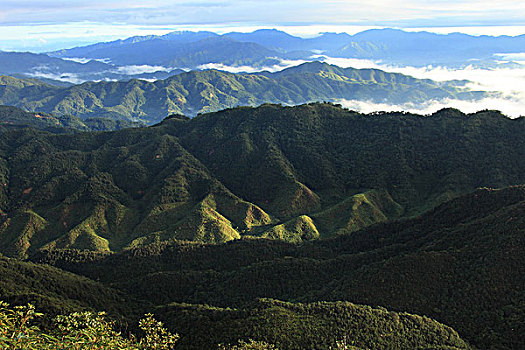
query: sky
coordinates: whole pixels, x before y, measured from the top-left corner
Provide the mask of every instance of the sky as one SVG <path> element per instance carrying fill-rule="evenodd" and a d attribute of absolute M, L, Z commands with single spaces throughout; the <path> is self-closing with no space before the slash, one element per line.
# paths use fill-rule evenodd
<path fill-rule="evenodd" d="M 0 50 L 21 51 L 46 51 L 127 37 L 134 35 L 163 34 L 176 30 L 209 30 L 221 33 L 232 31 L 250 31 L 260 28 L 277 28 L 298 36 L 313 36 L 320 32 L 347 32 L 351 34 L 368 28 L 391 27 L 413 30 L 423 29 L 445 33 L 455 31 L 471 34 L 512 35 L 525 34 L 525 1 L 507 0 L 377 0 L 366 2 L 359 0 L 329 0 L 325 1 L 303 0 L 273 0 L 257 1 L 203 0 L 199 1 L 143 0 L 0 0 Z"/>
<path fill-rule="evenodd" d="M 361 0 L 270 0 L 260 1 L 202 0 L 198 1 L 154 0 L 0 0 L 0 50 L 43 52 L 125 38 L 136 35 L 161 35 L 178 30 L 209 30 L 221 34 L 233 31 L 248 32 L 263 28 L 275 28 L 300 37 L 312 37 L 324 32 L 344 32 L 352 34 L 368 29 L 389 27 L 412 31 L 424 30 L 443 34 L 457 32 L 473 35 L 525 35 L 525 0 L 376 0 L 368 2 Z M 397 106 L 376 104 L 364 101 L 341 101 L 345 106 L 365 112 L 376 110 L 410 110 L 429 113 L 443 107 L 456 107 L 466 111 L 474 111 L 485 108 L 503 110 L 508 116 L 522 116 L 525 109 L 525 68 L 488 70 L 466 69 L 451 71 L 441 68 L 390 67 L 366 60 L 346 60 L 327 58 L 327 62 L 343 66 L 352 66 L 356 68 L 377 68 L 435 80 L 466 79 L 477 85 L 472 88 L 499 93 L 483 101 L 429 101 L 425 107 L 407 105 Z M 251 67 L 219 67 L 211 65 L 200 68 L 215 68 L 233 71 L 257 71 Z M 520 61 L 525 66 L 525 53 L 521 52 L 514 58 L 501 57 Z M 142 66 L 124 67 L 133 70 L 151 68 Z M 282 63 L 288 67 L 301 63 L 291 61 Z M 282 67 L 268 67 L 268 70 L 282 69 Z"/>

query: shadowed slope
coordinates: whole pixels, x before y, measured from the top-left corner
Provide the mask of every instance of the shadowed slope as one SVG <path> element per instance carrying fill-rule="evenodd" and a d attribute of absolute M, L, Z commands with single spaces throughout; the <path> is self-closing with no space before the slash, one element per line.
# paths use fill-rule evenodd
<path fill-rule="evenodd" d="M 512 120 L 490 111 L 467 115 L 455 110 L 444 110 L 428 117 L 399 113 L 363 115 L 328 104 L 312 104 L 292 108 L 268 105 L 257 108 L 239 108 L 201 116 L 191 120 L 173 117 L 154 127 L 106 133 L 86 133 L 75 135 L 55 135 L 29 130 L 23 130 L 4 133 L 0 145 L 0 175 L 3 179 L 0 195 L 2 253 L 23 257 L 41 248 L 72 248 L 105 251 L 176 239 L 218 243 L 246 236 L 279 237 L 296 241 L 354 232 L 372 224 L 423 212 L 448 199 L 482 186 L 505 186 L 524 182 L 525 162 L 524 119 Z"/>
<path fill-rule="evenodd" d="M 67 256 L 76 257 L 75 251 L 51 251 L 39 257 L 44 261 L 102 280 L 136 295 L 162 304 L 172 302 L 210 303 L 223 306 L 248 304 L 255 298 L 266 297 L 292 301 L 346 300 L 429 316 L 453 327 L 475 346 L 482 348 L 518 349 L 523 347 L 525 277 L 525 190 L 523 186 L 496 190 L 481 189 L 445 203 L 417 218 L 381 224 L 332 239 L 309 242 L 298 245 L 270 240 L 242 240 L 223 245 L 177 244 L 158 244 L 108 256 L 101 256 L 97 261 L 69 263 Z"/>

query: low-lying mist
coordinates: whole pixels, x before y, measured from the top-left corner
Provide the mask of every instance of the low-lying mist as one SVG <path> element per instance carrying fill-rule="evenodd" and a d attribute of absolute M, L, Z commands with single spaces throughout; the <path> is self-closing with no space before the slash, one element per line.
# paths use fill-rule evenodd
<path fill-rule="evenodd" d="M 227 65 L 220 63 L 210 63 L 201 65 L 196 68 L 200 70 L 214 69 L 228 72 L 233 73 L 255 73 L 264 71 L 271 72 L 276 72 L 308 62 L 308 60 L 289 60 L 274 58 L 275 60 L 279 60 L 279 64 L 277 64 L 270 66 L 247 66 L 249 65 L 235 66 Z"/>
<path fill-rule="evenodd" d="M 350 67 L 360 69 L 372 68 L 390 72 L 399 73 L 412 76 L 419 79 L 429 79 L 440 82 L 455 80 L 469 80 L 465 87 L 477 91 L 485 91 L 490 93 L 490 97 L 479 100 L 458 100 L 454 99 L 436 100 L 430 100 L 422 104 L 407 103 L 403 104 L 393 104 L 386 101 L 379 103 L 367 101 L 347 99 L 338 101 L 345 107 L 367 113 L 378 111 L 405 111 L 423 114 L 430 114 L 442 108 L 450 107 L 460 109 L 466 113 L 470 113 L 486 109 L 499 110 L 508 116 L 513 118 L 525 115 L 525 64 L 518 68 L 514 67 L 492 68 L 493 69 L 479 68 L 472 65 L 459 69 L 428 66 L 423 68 L 408 66 L 401 67 L 384 64 L 376 61 L 361 59 L 338 58 L 316 55 L 311 58 L 344 68 Z M 307 62 L 303 60 L 281 60 L 280 64 L 269 67 L 234 66 L 212 63 L 200 66 L 199 69 L 216 69 L 233 73 L 253 73 L 263 71 L 275 72 Z M 523 53 L 508 55 L 501 55 L 501 59 L 512 59 L 517 63 L 522 63 L 518 58 L 525 57 Z"/>
<path fill-rule="evenodd" d="M 395 104 L 384 101 L 380 103 L 359 100 L 347 99 L 339 101 L 345 107 L 365 113 L 377 111 L 406 111 L 415 113 L 426 114 L 432 113 L 439 109 L 447 107 L 457 108 L 467 113 L 474 112 L 485 109 L 496 109 L 513 118 L 525 115 L 525 53 L 496 55 L 502 65 L 497 68 L 480 68 L 472 65 L 462 68 L 432 67 L 395 66 L 376 61 L 361 59 L 337 58 L 319 55 L 312 56 L 311 59 L 321 61 L 344 68 L 350 67 L 359 69 L 372 68 L 390 72 L 399 73 L 412 76 L 419 79 L 429 79 L 440 82 L 455 80 L 469 80 L 465 87 L 477 91 L 487 91 L 490 97 L 479 100 L 466 101 L 453 99 L 439 100 L 430 100 L 421 104 L 406 103 L 402 104 Z M 201 65 L 196 69 L 215 69 L 235 73 L 254 73 L 263 71 L 277 72 L 309 61 L 307 60 L 287 60 L 279 59 L 279 63 L 271 66 L 232 66 L 220 63 L 210 63 Z M 67 73 L 57 74 L 48 70 L 37 69 L 27 75 L 37 78 L 44 78 L 76 84 L 89 80 L 117 80 L 118 76 L 104 77 L 104 72 L 98 72 L 96 78 L 83 76 L 73 73 Z M 174 69 L 161 66 L 136 65 L 118 67 L 105 73 L 132 77 L 139 74 L 160 72 L 165 74 Z M 153 81 L 156 77 L 151 77 L 148 81 Z M 504 65 L 509 62 L 513 64 Z"/>
<path fill-rule="evenodd" d="M 344 107 L 364 113 L 370 113 L 380 111 L 390 112 L 395 111 L 402 111 L 426 115 L 431 114 L 443 108 L 455 108 L 460 110 L 465 113 L 474 113 L 478 111 L 487 109 L 492 110 L 498 110 L 509 117 L 516 118 L 525 115 L 525 111 L 523 102 L 510 100 L 502 98 L 493 97 L 475 101 L 469 101 L 453 99 L 437 100 L 430 100 L 422 104 L 417 104 L 409 103 L 403 104 L 377 103 L 369 101 L 349 100 L 344 99 L 336 101 Z"/>
<path fill-rule="evenodd" d="M 402 110 L 416 113 L 428 114 L 445 107 L 457 108 L 466 113 L 474 112 L 485 109 L 496 109 L 511 117 L 517 117 L 525 115 L 525 66 L 514 68 L 507 67 L 487 69 L 470 66 L 460 69 L 427 66 L 422 68 L 416 67 L 396 67 L 368 60 L 321 57 L 317 57 L 327 63 L 336 65 L 343 68 L 351 67 L 356 68 L 375 68 L 390 72 L 400 73 L 420 79 L 430 79 L 436 81 L 465 80 L 471 81 L 465 86 L 473 90 L 490 92 L 491 97 L 480 100 L 467 101 L 451 99 L 441 100 L 432 100 L 422 104 L 415 105 L 410 103 L 401 105 L 389 104 L 387 100 L 383 103 L 375 103 L 363 101 L 347 100 L 340 101 L 344 106 L 364 112 Z"/>

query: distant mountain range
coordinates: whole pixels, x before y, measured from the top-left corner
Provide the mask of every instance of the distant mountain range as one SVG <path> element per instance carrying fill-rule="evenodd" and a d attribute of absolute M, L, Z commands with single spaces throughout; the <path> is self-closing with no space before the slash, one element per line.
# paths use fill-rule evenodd
<path fill-rule="evenodd" d="M 238 33 L 234 32 L 220 35 L 210 32 L 176 32 L 161 36 L 135 37 L 123 40 L 58 51 L 49 54 L 58 57 L 78 57 L 98 59 L 106 58 L 117 64 L 159 64 L 193 68 L 200 64 L 209 62 L 235 65 L 241 62 L 261 65 L 263 56 L 267 58 L 272 56 L 277 58 L 290 57 L 309 59 L 314 52 L 333 57 L 356 58 L 379 60 L 389 64 L 423 66 L 431 64 L 450 66 L 493 62 L 502 58 L 493 55 L 522 52 L 525 45 L 525 35 L 515 37 L 503 36 L 498 37 L 484 36 L 473 36 L 457 33 L 444 35 L 426 32 L 409 32 L 393 29 L 372 29 L 353 35 L 342 33 L 322 33 L 319 37 L 303 39 L 277 30 L 262 29 L 249 33 Z M 216 49 L 220 50 L 221 45 L 231 45 L 231 52 L 235 53 L 240 46 L 243 50 L 243 58 L 230 54 L 227 61 L 213 53 Z M 150 53 L 147 58 L 143 57 L 146 52 Z M 241 46 L 239 42 L 246 44 Z"/>
<path fill-rule="evenodd" d="M 503 67 L 521 67 L 521 63 L 513 61 L 513 54 L 522 53 L 525 46 L 525 35 L 513 37 L 503 36 L 497 37 L 483 36 L 477 37 L 458 33 L 445 35 L 423 32 L 408 32 L 392 29 L 374 29 L 351 35 L 344 33 L 324 33 L 314 38 L 302 38 L 293 36 L 281 31 L 264 29 L 248 33 L 229 33 L 222 35 L 210 32 L 175 32 L 160 36 L 141 36 L 120 40 L 61 50 L 44 54 L 9 52 L 0 52 L 0 74 L 39 78 L 51 83 L 61 85 L 87 81 L 145 79 L 151 80 L 163 79 L 184 71 L 199 69 L 210 65 L 246 71 L 263 70 L 276 71 L 305 61 L 322 60 L 328 57 L 366 59 L 396 66 L 433 66 L 459 67 L 472 66 L 484 68 Z"/>
<path fill-rule="evenodd" d="M 67 86 L 86 81 L 115 80 L 127 80 L 132 78 L 149 79 L 159 79 L 183 72 L 183 70 L 177 69 L 165 69 L 162 67 L 157 67 L 160 71 L 156 71 L 155 67 L 147 69 L 130 67 L 123 68 L 97 60 L 81 60 L 77 61 L 57 58 L 42 54 L 11 52 L 0 52 L 0 74 L 10 75 L 21 78 L 37 78 L 42 81 L 58 86 Z"/>
<path fill-rule="evenodd" d="M 87 83 L 66 87 L 59 87 L 34 80 L 22 80 L 10 77 L 0 77 L 0 104 L 16 106 L 25 110 L 49 113 L 56 115 L 70 115 L 82 118 L 102 117 L 150 124 L 158 122 L 170 114 L 175 113 L 193 116 L 199 113 L 209 112 L 237 106 L 258 105 L 265 103 L 278 103 L 290 105 L 319 101 L 337 101 L 343 99 L 400 104 L 409 102 L 415 105 L 431 100 L 449 99 L 460 99 L 471 100 L 488 96 L 485 92 L 471 91 L 465 87 L 466 81 L 435 82 L 431 80 L 416 79 L 402 74 L 386 72 L 374 69 L 363 69 L 343 68 L 319 62 L 310 62 L 275 73 L 264 72 L 248 74 L 244 73 L 234 74 L 216 70 L 194 71 L 178 74 L 167 79 L 150 82 L 139 80 L 133 80 L 122 82 L 109 82 Z"/>

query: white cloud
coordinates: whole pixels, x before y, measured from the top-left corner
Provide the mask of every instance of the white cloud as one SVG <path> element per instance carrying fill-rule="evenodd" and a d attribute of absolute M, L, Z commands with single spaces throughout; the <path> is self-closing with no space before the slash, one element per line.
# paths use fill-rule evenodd
<path fill-rule="evenodd" d="M 46 72 L 39 71 L 36 71 L 32 72 L 27 74 L 27 75 L 34 78 L 52 79 L 53 80 L 75 84 L 79 84 L 85 81 L 85 80 L 80 78 L 74 73 L 66 73 L 58 74 Z"/>
<path fill-rule="evenodd" d="M 86 58 L 76 57 L 78 58 L 72 57 L 59 57 L 62 59 L 67 61 L 71 61 L 83 64 L 87 63 L 91 61 L 96 61 L 108 64 L 112 61 L 108 58 L 98 59 Z"/>
<path fill-rule="evenodd" d="M 495 54 L 495 56 L 499 57 L 504 60 L 511 61 L 525 65 L 525 53 L 505 53 L 501 54 Z"/>
<path fill-rule="evenodd" d="M 30 25 L 75 23 L 80 25 L 90 22 L 108 25 L 115 23 L 140 26 L 179 24 L 189 26 L 246 26 L 285 25 L 306 26 L 313 25 L 398 26 L 402 27 L 435 26 L 523 25 L 525 18 L 525 2 L 518 0 L 464 0 L 460 1 L 446 0 L 379 0 L 368 2 L 364 5 L 362 0 L 268 0 L 263 2 L 251 0 L 247 1 L 217 0 L 193 1 L 153 0 L 149 1 L 129 0 L 92 0 L 88 1 L 72 0 L 34 0 L 2 0 L 2 11 L 0 11 L 0 23 L 8 25 Z"/>
<path fill-rule="evenodd" d="M 402 111 L 427 115 L 435 112 L 443 108 L 455 108 L 460 110 L 465 113 L 473 113 L 484 109 L 497 110 L 510 117 L 517 118 L 515 117 L 525 116 L 524 102 L 501 98 L 490 97 L 477 101 L 468 101 L 448 99 L 444 100 L 431 100 L 421 104 L 406 103 L 406 104 L 375 103 L 370 101 L 344 100 L 336 101 L 346 108 L 364 113 L 368 113 L 380 111 Z"/>
<path fill-rule="evenodd" d="M 350 68 L 348 67 L 359 69 L 371 68 L 380 69 L 380 61 L 376 61 L 364 59 L 346 58 L 329 57 L 322 55 L 312 55 L 312 59 L 321 61 L 344 68 Z"/>
<path fill-rule="evenodd" d="M 68 61 L 72 61 L 78 63 L 84 64 L 89 62 L 93 59 L 87 58 L 76 58 L 60 57 L 64 60 Z"/>
<path fill-rule="evenodd" d="M 214 69 L 222 71 L 224 71 L 232 73 L 252 73 L 262 71 L 262 69 L 257 67 L 247 66 L 233 66 L 225 65 L 221 63 L 206 63 L 208 64 L 203 64 L 196 67 L 197 70 L 205 70 Z"/>
<path fill-rule="evenodd" d="M 277 65 L 257 67 L 249 66 L 233 66 L 225 65 L 221 63 L 209 63 L 198 66 L 197 69 L 203 70 L 210 69 L 215 69 L 232 73 L 253 73 L 265 71 L 270 72 L 275 72 L 307 62 L 306 60 L 287 60 L 275 58 L 281 62 Z"/>
<path fill-rule="evenodd" d="M 121 66 L 117 68 L 117 72 L 121 74 L 132 75 L 137 75 L 146 73 L 165 72 L 169 72 L 173 69 L 165 67 L 161 66 L 141 65 L 140 65 L 131 65 L 127 66 Z"/>

